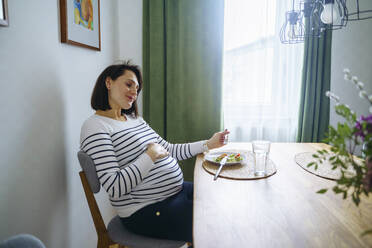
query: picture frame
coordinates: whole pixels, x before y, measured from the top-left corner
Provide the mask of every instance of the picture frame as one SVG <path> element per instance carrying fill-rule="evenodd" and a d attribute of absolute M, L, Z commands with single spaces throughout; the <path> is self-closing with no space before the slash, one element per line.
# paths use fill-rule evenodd
<path fill-rule="evenodd" d="M 8 5 L 7 0 L 0 0 L 0 26 L 9 26 L 8 9 Z"/>
<path fill-rule="evenodd" d="M 60 0 L 60 12 L 61 34 L 61 42 L 73 45 L 91 49 L 98 51 L 101 51 L 100 17 L 100 0 Z"/>

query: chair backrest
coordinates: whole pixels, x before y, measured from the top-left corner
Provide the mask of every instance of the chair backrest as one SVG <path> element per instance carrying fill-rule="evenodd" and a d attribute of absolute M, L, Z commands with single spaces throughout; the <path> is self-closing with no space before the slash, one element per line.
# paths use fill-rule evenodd
<path fill-rule="evenodd" d="M 91 214 L 96 230 L 98 236 L 99 242 L 105 242 L 112 243 L 112 242 L 108 235 L 107 229 L 105 225 L 97 203 L 94 196 L 93 192 L 97 194 L 100 190 L 100 185 L 93 160 L 83 151 L 78 151 L 78 157 L 80 165 L 83 170 L 79 173 L 84 190 Z"/>
<path fill-rule="evenodd" d="M 78 157 L 80 164 L 81 167 L 85 173 L 86 176 L 91 189 L 94 193 L 98 193 L 100 190 L 100 184 L 96 171 L 94 162 L 90 156 L 83 151 L 79 151 L 78 153 Z"/>

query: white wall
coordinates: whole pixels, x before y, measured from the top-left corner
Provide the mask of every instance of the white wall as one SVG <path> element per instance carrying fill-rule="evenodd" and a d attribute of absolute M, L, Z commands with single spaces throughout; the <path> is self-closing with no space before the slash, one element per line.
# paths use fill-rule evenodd
<path fill-rule="evenodd" d="M 368 109 L 370 105 L 364 100 L 359 97 L 359 91 L 350 82 L 343 79 L 344 76 L 343 71 L 344 68 L 349 68 L 352 74 L 357 76 L 365 84 L 365 88 L 369 94 L 372 94 L 372 19 L 350 22 L 349 22 L 345 28 L 333 31 L 332 48 L 331 82 L 331 91 L 338 95 L 341 99 L 341 102 L 347 104 L 360 116 L 361 114 L 365 115 L 369 114 Z M 338 122 L 343 121 L 334 111 L 334 103 L 331 101 L 330 124 L 336 126 Z M 372 1 L 368 0 L 361 0 L 361 6 L 365 9 L 372 9 Z M 347 6 L 352 10 L 353 6 Z"/>
<path fill-rule="evenodd" d="M 0 27 L 0 114 L 1 118 L 0 127 L 1 132 L 0 147 L 1 160 L 0 187 L 0 240 L 18 233 L 31 233 L 40 238 L 48 248 L 96 247 L 96 235 L 83 192 L 78 173 L 80 169 L 76 155 L 79 148 L 79 139 L 81 123 L 94 112 L 90 109 L 90 95 L 97 76 L 106 66 L 123 57 L 134 57 L 134 62 L 142 63 L 141 41 L 142 19 L 142 1 L 112 0 L 101 0 L 101 30 L 102 52 L 60 43 L 59 0 L 50 1 L 40 0 L 9 0 L 8 5 L 10 23 L 10 27 Z M 106 222 L 113 213 L 105 193 L 98 196 L 104 218 Z M 125 24 L 119 24 L 125 20 Z"/>
<path fill-rule="evenodd" d="M 126 60 L 130 59 L 132 62 L 141 66 L 143 65 L 142 60 L 142 11 L 143 9 L 142 0 L 119 0 L 118 4 L 119 20 L 119 50 L 120 58 Z M 139 114 L 142 115 L 142 93 L 140 93 L 138 100 Z"/>

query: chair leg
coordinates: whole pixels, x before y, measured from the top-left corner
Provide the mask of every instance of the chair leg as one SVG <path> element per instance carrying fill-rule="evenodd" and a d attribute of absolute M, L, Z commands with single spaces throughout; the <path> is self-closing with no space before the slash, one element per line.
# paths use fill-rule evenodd
<path fill-rule="evenodd" d="M 118 244 L 112 244 L 114 245 L 110 245 L 109 248 L 128 248 L 130 247 Z"/>
<path fill-rule="evenodd" d="M 105 239 L 98 239 L 98 241 L 97 248 L 110 248 L 110 247 L 112 244 L 109 240 Z"/>
<path fill-rule="evenodd" d="M 108 248 L 130 248 L 128 247 L 123 245 L 117 244 L 113 244 L 115 245 L 110 245 L 110 247 Z"/>

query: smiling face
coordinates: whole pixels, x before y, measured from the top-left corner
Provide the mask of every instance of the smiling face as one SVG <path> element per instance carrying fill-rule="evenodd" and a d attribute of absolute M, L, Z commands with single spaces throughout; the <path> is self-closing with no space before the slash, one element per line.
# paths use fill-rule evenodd
<path fill-rule="evenodd" d="M 139 90 L 139 84 L 136 76 L 134 72 L 127 70 L 123 75 L 114 80 L 110 78 L 106 78 L 106 86 L 108 90 L 108 96 L 109 104 L 112 109 L 130 109 L 137 98 L 138 88 Z"/>

